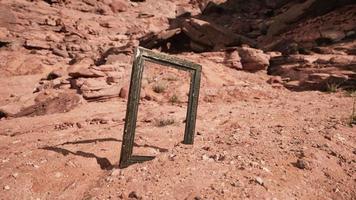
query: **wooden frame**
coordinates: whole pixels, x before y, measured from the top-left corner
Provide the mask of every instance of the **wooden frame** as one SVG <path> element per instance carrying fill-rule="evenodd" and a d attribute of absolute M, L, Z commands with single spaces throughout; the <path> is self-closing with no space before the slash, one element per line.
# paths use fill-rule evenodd
<path fill-rule="evenodd" d="M 124 128 L 119 167 L 124 168 L 132 164 L 151 160 L 155 157 L 149 156 L 138 156 L 132 155 L 133 151 L 137 116 L 140 97 L 141 86 L 144 63 L 145 60 L 181 70 L 189 71 L 191 76 L 190 84 L 188 104 L 184 137 L 183 144 L 193 144 L 194 140 L 194 136 L 197 113 L 201 74 L 201 66 L 197 64 L 181 59 L 164 54 L 155 52 L 141 47 L 137 47 L 134 52 L 134 58 L 131 76 L 130 86 Z"/>

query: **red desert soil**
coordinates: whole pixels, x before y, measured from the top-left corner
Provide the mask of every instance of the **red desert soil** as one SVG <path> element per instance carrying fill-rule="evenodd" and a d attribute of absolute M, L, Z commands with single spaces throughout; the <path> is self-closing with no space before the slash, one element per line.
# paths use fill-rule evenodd
<path fill-rule="evenodd" d="M 49 71 L 81 67 L 86 64 L 86 58 L 98 59 L 104 50 L 112 46 L 123 46 L 133 41 L 133 46 L 137 46 L 137 38 L 154 29 L 165 30 L 168 26 L 167 18 L 175 15 L 173 8 L 184 7 L 194 14 L 199 11 L 189 1 L 156 1 L 150 0 L 140 3 L 124 2 L 126 8 L 118 13 L 109 7 L 104 7 L 106 1 L 48 1 L 2 0 L 0 4 L 1 27 L 10 32 L 6 37 L 12 45 L 0 48 L 0 199 L 42 199 L 195 199 L 356 199 L 356 126 L 351 124 L 351 120 L 355 98 L 353 93 L 337 89 L 329 92 L 288 89 L 276 79 L 277 83 L 269 84 L 271 77 L 265 70 L 254 72 L 240 71 L 215 60 L 221 54 L 184 52 L 175 55 L 202 65 L 202 79 L 194 145 L 182 145 L 189 81 L 188 75 L 183 72 L 148 63 L 144 72 L 134 151 L 134 155 L 155 155 L 154 160 L 132 165 L 124 169 L 118 169 L 127 100 L 127 92 L 131 71 L 132 51 L 106 58 L 106 63 L 74 72 L 64 70 L 64 76 L 48 78 Z M 82 24 L 83 30 L 63 32 L 49 25 L 42 26 L 40 22 L 49 22 L 51 17 L 58 18 L 69 27 Z M 47 43 L 67 45 L 67 51 L 61 57 L 54 53 L 53 47 L 46 47 Z M 20 45 L 22 40 L 39 38 L 35 47 L 25 48 Z M 1 116 L 7 109 L 22 110 L 15 115 Z M 52 34 L 55 39 L 44 44 L 42 40 Z M 71 40 L 62 39 L 74 36 L 79 38 Z M 114 95 L 109 89 L 118 87 Z M 59 3 L 67 2 L 64 9 Z M 107 39 L 111 35 L 120 39 Z M 68 64 L 75 59 L 76 65 Z M 55 80 L 63 81 L 56 85 Z M 100 12 L 95 9 L 102 6 Z"/>

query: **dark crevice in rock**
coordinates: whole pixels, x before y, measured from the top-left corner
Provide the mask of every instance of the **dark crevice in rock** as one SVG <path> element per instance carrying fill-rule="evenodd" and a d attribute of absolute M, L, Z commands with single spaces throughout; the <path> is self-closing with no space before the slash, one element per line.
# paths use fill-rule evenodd
<path fill-rule="evenodd" d="M 152 49 L 152 48 L 159 49 L 163 52 L 174 54 L 193 51 L 191 50 L 190 44 L 191 40 L 190 39 L 184 32 L 181 32 L 169 38 L 165 39 L 153 39 L 149 37 L 142 38 L 140 41 L 140 46 L 147 48 Z"/>
<path fill-rule="evenodd" d="M 329 45 L 333 43 L 333 40 L 329 38 L 319 38 L 314 42 L 316 42 L 318 46 L 322 46 Z"/>
<path fill-rule="evenodd" d="M 5 118 L 7 117 L 6 113 L 2 112 L 1 110 L 0 113 L 0 119 Z"/>
<path fill-rule="evenodd" d="M 45 0 L 43 1 L 49 4 L 52 4 L 52 1 L 50 0 Z"/>
<path fill-rule="evenodd" d="M 0 48 L 7 47 L 9 43 L 7 42 L 0 41 Z"/>

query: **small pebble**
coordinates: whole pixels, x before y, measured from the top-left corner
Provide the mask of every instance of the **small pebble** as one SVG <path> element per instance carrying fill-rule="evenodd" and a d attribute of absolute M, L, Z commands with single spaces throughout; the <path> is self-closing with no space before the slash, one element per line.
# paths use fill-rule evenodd
<path fill-rule="evenodd" d="M 77 122 L 76 125 L 79 129 L 84 127 L 84 123 L 82 122 Z"/>
<path fill-rule="evenodd" d="M 259 184 L 262 185 L 264 185 L 263 179 L 259 177 L 256 177 L 255 181 Z"/>
<path fill-rule="evenodd" d="M 128 196 L 129 198 L 138 199 L 139 199 L 139 197 L 135 191 L 132 191 Z"/>
<path fill-rule="evenodd" d="M 56 172 L 55 175 L 56 178 L 58 178 L 62 177 L 63 174 L 60 172 Z"/>
<path fill-rule="evenodd" d="M 307 164 L 304 160 L 300 159 L 298 159 L 295 165 L 297 168 L 301 169 L 305 169 L 307 165 Z"/>
<path fill-rule="evenodd" d="M 18 173 L 13 173 L 12 176 L 13 177 L 15 178 L 18 177 Z"/>

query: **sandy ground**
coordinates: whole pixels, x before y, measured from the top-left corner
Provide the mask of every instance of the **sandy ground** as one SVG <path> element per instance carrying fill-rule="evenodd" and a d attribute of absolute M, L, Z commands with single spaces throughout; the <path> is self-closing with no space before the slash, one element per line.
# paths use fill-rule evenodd
<path fill-rule="evenodd" d="M 265 82 L 269 77 L 262 73 L 253 74 L 231 70 L 228 76 L 235 77 L 237 83 L 214 89 L 230 91 L 226 95 L 207 101 L 201 98 L 199 104 L 195 145 L 182 145 L 186 107 L 184 102 L 173 105 L 169 102 L 161 102 L 141 100 L 134 154 L 143 155 L 156 155 L 157 159 L 140 164 L 136 164 L 124 169 L 117 169 L 119 158 L 126 106 L 126 100 L 119 99 L 100 103 L 95 102 L 84 104 L 67 113 L 33 117 L 24 117 L 0 121 L 1 152 L 0 165 L 1 199 L 116 199 L 120 198 L 165 199 L 330 199 L 353 199 L 355 195 L 355 127 L 349 127 L 348 122 L 352 109 L 353 99 L 342 92 L 328 94 L 315 91 L 295 92 L 282 88 L 274 88 Z M 174 123 L 161 127 L 157 125 L 157 120 L 173 119 Z M 20 82 L 14 82 L 9 88 L 19 88 Z M 208 88 L 201 87 L 203 92 Z"/>

